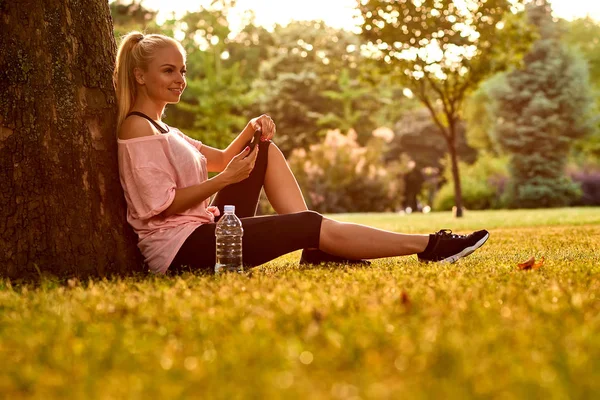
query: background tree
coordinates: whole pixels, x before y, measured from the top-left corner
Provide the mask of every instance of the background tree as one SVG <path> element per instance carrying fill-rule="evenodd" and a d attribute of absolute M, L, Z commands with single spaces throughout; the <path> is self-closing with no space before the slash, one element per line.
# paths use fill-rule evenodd
<path fill-rule="evenodd" d="M 19 277 L 46 272 L 62 275 L 90 275 L 139 270 L 141 265 L 136 246 L 136 239 L 125 220 L 125 203 L 118 175 L 115 134 L 116 112 L 112 75 L 116 51 L 107 1 L 97 0 L 83 3 L 58 0 L 24 1 L 0 2 L 0 81 L 0 267 L 0 276 Z"/>
<path fill-rule="evenodd" d="M 446 1 L 426 0 L 418 1 L 368 0 L 359 3 L 359 9 L 363 18 L 362 34 L 376 49 L 381 60 L 395 67 L 399 77 L 428 109 L 447 144 L 451 159 L 457 209 L 457 216 L 462 216 L 462 201 L 456 142 L 461 110 L 466 96 L 471 91 L 487 76 L 503 69 L 520 56 L 528 42 L 528 31 L 521 19 L 515 17 L 511 11 L 522 1 L 494 0 Z"/>
<path fill-rule="evenodd" d="M 559 41 L 558 31 L 552 18 L 550 5 L 544 0 L 539 0 L 529 8 L 529 16 L 533 24 L 538 27 L 540 36 L 524 59 L 524 67 L 506 74 L 506 86 L 495 89 L 497 104 L 497 114 L 496 136 L 503 147 L 510 155 L 510 168 L 511 180 L 508 188 L 509 204 L 514 207 L 542 207 L 565 206 L 578 196 L 578 187 L 565 176 L 565 165 L 573 140 L 585 136 L 591 129 L 589 112 L 593 102 L 589 88 L 587 66 L 584 60 L 578 57 Z"/>

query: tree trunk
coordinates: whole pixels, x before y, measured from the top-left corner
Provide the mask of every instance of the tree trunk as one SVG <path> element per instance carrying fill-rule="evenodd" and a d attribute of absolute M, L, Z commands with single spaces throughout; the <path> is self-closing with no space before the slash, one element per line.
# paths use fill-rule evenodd
<path fill-rule="evenodd" d="M 136 248 L 136 237 L 126 222 L 125 202 L 118 174 L 115 133 L 116 115 L 115 95 L 111 82 L 116 50 L 107 0 L 84 0 L 0 1 L 0 135 L 0 277 L 25 278 L 43 272 L 64 276 L 90 276 L 141 270 L 141 258 Z"/>
<path fill-rule="evenodd" d="M 458 165 L 458 159 L 456 145 L 456 139 L 455 124 L 451 122 L 450 127 L 450 136 L 451 137 L 447 138 L 448 148 L 451 158 L 452 177 L 453 177 L 455 197 L 455 204 L 456 210 L 455 215 L 458 219 L 463 216 L 462 196 L 462 192 L 460 176 Z"/>

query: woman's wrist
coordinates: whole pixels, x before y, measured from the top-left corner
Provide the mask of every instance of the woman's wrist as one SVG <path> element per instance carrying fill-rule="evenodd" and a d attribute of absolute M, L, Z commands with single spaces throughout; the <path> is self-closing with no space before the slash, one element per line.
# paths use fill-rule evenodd
<path fill-rule="evenodd" d="M 251 119 L 246 126 L 243 131 L 244 143 L 246 143 L 251 140 L 257 128 L 255 128 L 253 123 Z M 258 124 L 255 125 L 258 126 Z"/>
<path fill-rule="evenodd" d="M 254 132 L 259 129 L 260 129 L 260 125 L 258 123 L 256 118 L 254 118 L 249 121 L 246 128 L 248 128 L 253 132 Z"/>
<path fill-rule="evenodd" d="M 219 190 L 223 189 L 223 188 L 232 184 L 235 183 L 230 177 L 230 176 L 226 169 L 225 169 L 220 173 L 212 178 L 217 185 L 219 186 Z"/>

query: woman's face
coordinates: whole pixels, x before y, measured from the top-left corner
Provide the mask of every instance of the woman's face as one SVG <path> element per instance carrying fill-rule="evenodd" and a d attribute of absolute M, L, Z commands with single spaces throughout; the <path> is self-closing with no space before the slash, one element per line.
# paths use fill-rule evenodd
<path fill-rule="evenodd" d="M 157 51 L 154 58 L 150 63 L 146 72 L 136 68 L 136 80 L 146 88 L 147 95 L 152 99 L 158 102 L 171 103 L 178 103 L 181 95 L 186 86 L 186 80 L 185 76 L 186 72 L 185 59 L 179 49 L 174 45 L 170 45 Z"/>

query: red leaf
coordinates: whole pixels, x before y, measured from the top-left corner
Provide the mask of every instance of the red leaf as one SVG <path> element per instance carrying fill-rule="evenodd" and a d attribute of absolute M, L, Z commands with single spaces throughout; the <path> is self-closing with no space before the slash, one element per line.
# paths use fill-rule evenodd
<path fill-rule="evenodd" d="M 538 269 L 542 266 L 543 266 L 545 258 L 542 256 L 540 260 L 536 263 L 535 259 L 536 258 L 532 256 L 531 258 L 524 262 L 518 264 L 518 268 L 521 270 Z"/>

